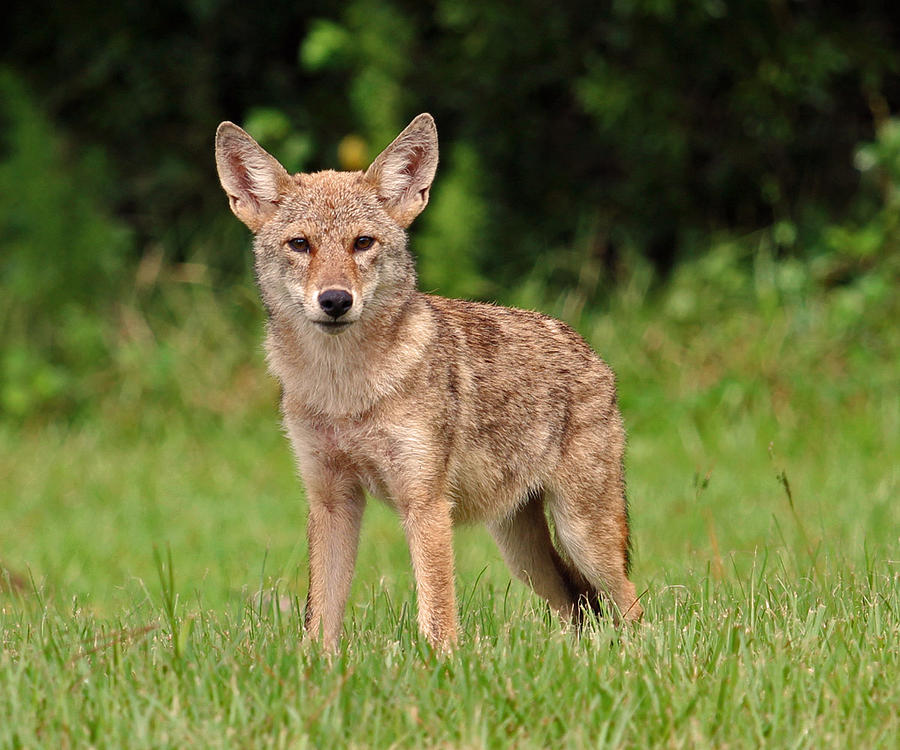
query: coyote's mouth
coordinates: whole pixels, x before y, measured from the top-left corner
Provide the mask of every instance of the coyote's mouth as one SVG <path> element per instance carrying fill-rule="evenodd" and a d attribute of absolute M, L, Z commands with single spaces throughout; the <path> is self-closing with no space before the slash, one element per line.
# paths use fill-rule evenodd
<path fill-rule="evenodd" d="M 316 326 L 330 334 L 336 334 L 349 327 L 353 321 L 312 321 Z"/>

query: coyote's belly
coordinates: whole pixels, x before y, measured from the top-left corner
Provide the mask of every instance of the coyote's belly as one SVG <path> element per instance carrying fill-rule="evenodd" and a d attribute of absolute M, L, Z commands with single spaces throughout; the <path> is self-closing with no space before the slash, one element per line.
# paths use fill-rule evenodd
<path fill-rule="evenodd" d="M 365 421 L 310 423 L 304 430 L 295 432 L 294 438 L 307 435 L 297 443 L 309 442 L 310 453 L 321 458 L 326 456 L 333 468 L 340 467 L 353 474 L 366 492 L 402 512 L 406 496 L 418 486 L 441 487 L 451 503 L 454 523 L 480 522 L 507 515 L 519 507 L 531 490 L 539 488 L 557 461 L 560 450 L 549 429 L 543 426 L 531 427 L 526 438 L 515 440 L 508 432 L 503 435 L 452 433 L 444 437 L 454 445 L 445 455 L 434 450 L 435 442 L 424 425 L 409 424 L 375 425 Z"/>
<path fill-rule="evenodd" d="M 452 505 L 452 516 L 454 524 L 482 522 L 508 515 L 522 504 L 531 491 L 542 486 L 547 465 L 514 456 L 498 461 L 496 457 L 473 450 L 447 475 L 446 494 Z M 397 473 L 392 473 L 392 462 L 380 451 L 375 455 L 353 455 L 352 462 L 355 473 L 362 487 L 372 496 L 400 511 L 403 506 L 403 499 L 396 482 Z"/>
<path fill-rule="evenodd" d="M 460 450 L 455 451 L 448 470 L 447 492 L 453 502 L 453 517 L 455 522 L 464 523 L 489 520 L 508 515 L 523 503 L 530 492 L 542 486 L 548 474 L 553 470 L 559 455 L 559 447 L 546 424 L 532 425 L 526 434 L 514 435 L 507 431 L 498 436 L 493 436 L 475 433 L 458 435 Z"/>

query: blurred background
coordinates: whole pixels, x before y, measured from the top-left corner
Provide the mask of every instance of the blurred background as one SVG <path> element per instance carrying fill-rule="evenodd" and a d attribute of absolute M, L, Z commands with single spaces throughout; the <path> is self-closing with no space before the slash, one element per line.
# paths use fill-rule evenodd
<path fill-rule="evenodd" d="M 241 123 L 291 170 L 360 169 L 420 110 L 436 115 L 443 159 L 432 205 L 414 230 L 423 287 L 447 295 L 506 299 L 524 295 L 532 305 L 562 291 L 575 292 L 566 313 L 574 318 L 583 306 L 602 306 L 609 289 L 640 265 L 662 284 L 679 264 L 729 244 L 737 266 L 750 264 L 761 250 L 777 265 L 782 290 L 852 285 L 869 272 L 896 273 L 900 126 L 890 115 L 900 102 L 900 14 L 885 3 L 626 0 L 614 2 L 499 2 L 358 0 L 330 5 L 299 0 L 258 6 L 229 0 L 100 3 L 76 0 L 67 3 L 15 2 L 6 17 L 0 56 L 0 248 L 3 408 L 5 415 L 71 414 L 94 397 L 92 384 L 117 346 L 106 329 L 124 297 L 132 305 L 163 278 L 221 288 L 248 280 L 248 236 L 229 213 L 215 177 L 211 142 L 216 125 L 225 118 Z"/>
<path fill-rule="evenodd" d="M 74 582 L 92 566 L 112 580 L 135 544 L 147 558 L 149 543 L 119 532 L 133 519 L 136 533 L 194 544 L 212 507 L 236 525 L 235 547 L 254 536 L 254 522 L 228 504 L 255 492 L 259 535 L 278 533 L 285 494 L 296 494 L 289 454 L 275 426 L 277 393 L 260 356 L 262 314 L 252 282 L 249 234 L 230 213 L 215 173 L 212 136 L 220 120 L 235 120 L 292 170 L 362 169 L 415 114 L 429 110 L 439 124 L 441 163 L 430 206 L 411 231 L 423 290 L 539 308 L 574 324 L 619 372 L 637 492 L 658 499 L 638 519 L 691 517 L 698 534 L 684 533 L 672 554 L 700 545 L 714 561 L 730 542 L 715 532 L 716 513 L 741 514 L 726 498 L 765 495 L 773 488 L 772 449 L 813 458 L 802 469 L 825 484 L 851 480 L 819 472 L 854 450 L 862 454 L 857 484 L 827 492 L 865 496 L 871 517 L 848 505 L 840 534 L 858 535 L 895 519 L 896 471 L 885 476 L 886 452 L 896 448 L 900 227 L 900 13 L 889 2 L 619 0 L 603 2 L 349 0 L 342 3 L 212 0 L 42 3 L 13 1 L 0 31 L 0 464 L 10 491 L 0 541 L 10 567 L 32 565 Z M 757 453 L 764 491 L 722 479 L 719 497 L 704 494 L 730 461 L 749 475 Z M 286 541 L 281 566 L 299 565 L 303 554 Z M 27 544 L 36 535 L 46 535 L 46 549 L 35 557 Z M 284 525 L 300 538 L 300 507 Z M 110 517 L 83 512 L 89 507 L 123 509 Z M 165 526 L 195 506 L 199 517 Z M 818 448 L 823 434 L 846 436 Z M 65 540 L 83 532 L 78 552 Z"/>

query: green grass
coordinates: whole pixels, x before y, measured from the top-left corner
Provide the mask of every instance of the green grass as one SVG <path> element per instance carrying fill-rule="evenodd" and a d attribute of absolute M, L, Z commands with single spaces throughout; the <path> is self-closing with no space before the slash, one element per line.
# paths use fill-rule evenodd
<path fill-rule="evenodd" d="M 648 623 L 636 632 L 620 633 L 603 623 L 579 640 L 564 634 L 533 604 L 492 585 L 464 586 L 463 622 L 468 636 L 456 653 L 444 659 L 429 652 L 417 635 L 409 600 L 396 601 L 377 583 L 350 607 L 345 650 L 332 661 L 300 638 L 296 598 L 281 612 L 275 596 L 258 604 L 239 600 L 213 611 L 195 602 L 164 603 L 166 597 L 137 597 L 130 612 L 102 620 L 80 608 L 62 612 L 35 603 L 5 615 L 2 696 L 6 717 L 0 735 L 6 746 L 277 746 L 335 746 L 592 747 L 653 746 L 894 747 L 898 729 L 898 598 L 894 574 L 877 563 L 859 575 L 826 569 L 828 585 L 800 576 L 781 560 L 759 557 L 750 576 L 713 583 L 707 576 L 686 576 L 676 584 L 657 581 L 647 607 Z"/>
<path fill-rule="evenodd" d="M 250 304 L 247 289 L 215 296 L 202 286 L 165 286 L 152 303 L 137 299 L 121 310 L 116 355 L 96 377 L 103 387 L 91 412 L 69 421 L 0 422 L 0 565 L 0 747 L 895 747 L 900 730 L 900 421 L 898 303 L 891 295 L 859 308 L 845 289 L 770 302 L 757 277 L 735 291 L 704 281 L 701 268 L 688 280 L 678 277 L 651 303 L 638 278 L 609 302 L 606 313 L 587 312 L 572 294 L 541 305 L 575 322 L 617 370 L 629 439 L 628 472 L 635 546 L 634 581 L 644 596 L 646 623 L 622 633 L 601 621 L 579 639 L 563 631 L 538 600 L 510 578 L 484 530 L 463 528 L 456 537 L 462 642 L 450 657 L 432 653 L 416 632 L 413 584 L 401 529 L 391 513 L 373 501 L 368 508 L 342 652 L 331 660 L 300 633 L 306 571 L 303 498 L 277 416 L 277 390 L 264 372 L 258 337 L 232 311 Z"/>

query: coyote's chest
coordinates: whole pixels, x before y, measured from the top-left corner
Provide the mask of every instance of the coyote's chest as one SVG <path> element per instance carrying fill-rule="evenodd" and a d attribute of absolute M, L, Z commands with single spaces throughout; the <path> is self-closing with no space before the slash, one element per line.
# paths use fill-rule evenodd
<path fill-rule="evenodd" d="M 321 415 L 301 417 L 293 416 L 286 408 L 285 421 L 301 466 L 301 472 L 313 476 L 323 472 L 337 481 L 349 481 L 394 507 L 400 507 L 398 499 L 406 495 L 408 489 L 428 473 L 425 467 L 433 464 L 433 457 L 426 455 L 429 445 L 413 426 L 393 424 L 370 416 L 329 418 Z"/>
<path fill-rule="evenodd" d="M 312 425 L 312 441 L 328 460 L 341 464 L 345 472 L 353 476 L 370 494 L 386 499 L 391 495 L 389 478 L 391 466 L 396 449 L 396 440 L 382 427 L 367 419 L 351 419 L 329 420 L 328 425 L 317 420 Z"/>

